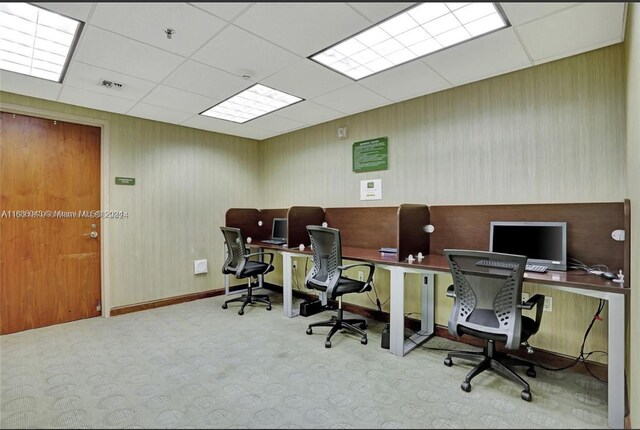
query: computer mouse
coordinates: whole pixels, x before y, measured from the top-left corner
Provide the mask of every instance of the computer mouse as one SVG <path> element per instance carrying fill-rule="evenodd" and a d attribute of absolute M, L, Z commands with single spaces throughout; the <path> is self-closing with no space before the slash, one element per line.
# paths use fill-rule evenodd
<path fill-rule="evenodd" d="M 605 279 L 610 280 L 611 280 L 615 279 L 616 275 L 611 272 L 602 272 L 600 276 Z"/>

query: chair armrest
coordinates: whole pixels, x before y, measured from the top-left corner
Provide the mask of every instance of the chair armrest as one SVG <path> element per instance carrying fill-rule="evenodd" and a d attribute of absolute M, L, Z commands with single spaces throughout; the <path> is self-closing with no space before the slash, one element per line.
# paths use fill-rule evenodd
<path fill-rule="evenodd" d="M 263 255 L 268 255 L 270 258 L 268 264 L 272 264 L 274 256 L 274 253 L 270 252 L 259 251 L 259 252 L 252 253 L 244 255 L 245 260 L 248 260 L 250 257 L 260 255 L 265 256 Z"/>
<path fill-rule="evenodd" d="M 337 266 L 339 271 L 340 271 L 340 275 L 344 270 L 355 267 L 367 267 L 369 270 L 366 280 L 360 292 L 364 291 L 372 282 L 375 268 L 374 264 L 370 263 L 353 263 L 355 264 Z"/>
<path fill-rule="evenodd" d="M 541 294 L 536 294 L 531 297 L 525 302 L 516 306 L 521 309 L 531 310 L 535 305 L 536 309 L 536 318 L 535 316 L 536 330 L 533 332 L 535 333 L 540 324 L 544 307 L 545 296 Z"/>

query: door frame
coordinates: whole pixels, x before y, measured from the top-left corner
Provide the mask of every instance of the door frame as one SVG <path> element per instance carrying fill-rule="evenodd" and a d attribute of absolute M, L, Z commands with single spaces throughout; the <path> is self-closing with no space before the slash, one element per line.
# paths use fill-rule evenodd
<path fill-rule="evenodd" d="M 101 129 L 100 142 L 100 210 L 109 210 L 109 150 L 110 120 L 94 118 L 85 116 L 14 104 L 0 102 L 0 111 L 42 118 L 98 127 Z M 109 224 L 105 218 L 100 218 L 101 236 L 100 240 L 101 302 L 102 308 L 101 317 L 110 317 L 111 300 L 110 293 L 110 267 L 108 255 L 110 250 L 109 241 Z"/>

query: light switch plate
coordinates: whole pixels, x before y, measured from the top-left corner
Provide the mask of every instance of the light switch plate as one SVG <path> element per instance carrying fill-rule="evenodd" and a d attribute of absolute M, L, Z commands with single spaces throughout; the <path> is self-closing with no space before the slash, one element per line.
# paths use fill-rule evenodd
<path fill-rule="evenodd" d="M 194 260 L 194 274 L 201 274 L 206 273 L 208 272 L 208 268 L 207 259 L 204 259 L 200 260 Z"/>

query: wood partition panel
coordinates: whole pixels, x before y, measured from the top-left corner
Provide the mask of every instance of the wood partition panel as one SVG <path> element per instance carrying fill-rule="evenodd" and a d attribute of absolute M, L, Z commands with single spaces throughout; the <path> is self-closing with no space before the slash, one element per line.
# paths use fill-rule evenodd
<path fill-rule="evenodd" d="M 398 215 L 398 256 L 399 260 L 404 260 L 411 254 L 415 259 L 419 251 L 425 256 L 429 253 L 430 245 L 430 236 L 425 229 L 430 222 L 430 213 L 429 209 L 426 205 L 410 204 L 403 204 L 399 206 Z"/>
<path fill-rule="evenodd" d="M 249 208 L 232 208 L 227 210 L 225 217 L 225 226 L 240 228 L 245 239 L 250 237 L 254 240 L 266 239 L 270 234 L 270 225 L 265 237 L 264 223 L 262 227 L 258 225 L 258 222 L 261 218 L 260 210 Z"/>
<path fill-rule="evenodd" d="M 325 208 L 325 219 L 329 227 L 336 228 L 341 231 L 341 241 L 343 247 L 352 247 L 374 249 L 382 247 L 398 247 L 398 206 L 391 207 L 368 207 L 346 208 Z"/>
<path fill-rule="evenodd" d="M 490 221 L 538 221 L 567 222 L 567 256 L 576 259 L 588 265 L 606 264 L 613 273 L 622 268 L 628 277 L 628 262 L 625 266 L 625 248 L 630 240 L 623 242 L 614 240 L 611 236 L 612 231 L 626 228 L 628 224 L 625 220 L 625 203 L 607 203 L 530 204 L 508 205 L 440 206 L 430 206 L 430 220 L 435 229 L 430 238 L 430 254 L 442 255 L 444 248 L 489 250 Z"/>
<path fill-rule="evenodd" d="M 304 243 L 305 247 L 310 245 L 310 241 L 308 233 L 306 229 L 306 225 L 321 225 L 325 220 L 325 214 L 324 209 L 320 207 L 302 206 L 294 206 L 289 209 L 287 216 L 288 220 L 288 243 L 289 247 L 294 247 Z"/>
<path fill-rule="evenodd" d="M 287 218 L 287 209 L 260 209 L 260 219 L 262 222 L 261 230 L 263 235 L 257 239 L 259 240 L 267 239 L 271 238 L 272 224 L 274 218 Z"/>

